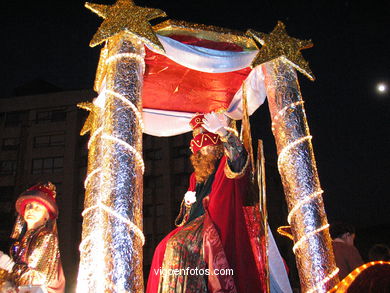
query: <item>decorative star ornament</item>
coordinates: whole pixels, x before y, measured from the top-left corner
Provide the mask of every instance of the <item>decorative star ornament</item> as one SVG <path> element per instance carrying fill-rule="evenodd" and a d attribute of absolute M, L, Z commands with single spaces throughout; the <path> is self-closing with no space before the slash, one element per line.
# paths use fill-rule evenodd
<path fill-rule="evenodd" d="M 270 61 L 279 57 L 305 75 L 311 80 L 314 81 L 315 77 L 310 69 L 307 61 L 303 57 L 300 50 L 309 48 L 313 46 L 312 40 L 301 40 L 288 36 L 284 24 L 280 21 L 278 21 L 277 25 L 270 34 L 261 33 L 250 29 L 246 33 L 253 38 L 256 43 L 261 45 L 259 52 L 252 62 L 251 66 L 255 67 L 260 64 Z"/>
<path fill-rule="evenodd" d="M 91 131 L 94 118 L 95 114 L 95 107 L 93 103 L 89 102 L 82 102 L 77 104 L 77 107 L 85 110 L 89 111 L 89 114 L 85 122 L 81 131 L 80 130 L 80 135 L 82 136 Z"/>
<path fill-rule="evenodd" d="M 163 17 L 167 16 L 165 12 L 159 9 L 139 7 L 134 4 L 132 0 L 118 0 L 114 5 L 107 5 L 88 3 L 85 4 L 86 7 L 104 19 L 104 20 L 90 42 L 90 46 L 93 47 L 103 42 L 119 33 L 124 32 L 130 33 L 160 51 L 164 51 L 162 46 L 154 32 L 149 22 L 151 20 L 159 17 Z"/>

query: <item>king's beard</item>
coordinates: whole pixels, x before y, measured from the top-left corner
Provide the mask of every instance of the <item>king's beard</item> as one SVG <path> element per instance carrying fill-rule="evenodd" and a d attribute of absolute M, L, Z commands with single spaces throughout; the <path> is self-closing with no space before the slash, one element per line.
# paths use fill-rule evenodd
<path fill-rule="evenodd" d="M 200 150 L 196 154 L 192 154 L 190 158 L 194 169 L 196 181 L 198 183 L 202 183 L 206 181 L 210 175 L 214 173 L 218 161 L 222 156 L 224 151 L 222 145 L 215 146 L 207 146 L 208 150 L 207 154 L 203 154 Z"/>

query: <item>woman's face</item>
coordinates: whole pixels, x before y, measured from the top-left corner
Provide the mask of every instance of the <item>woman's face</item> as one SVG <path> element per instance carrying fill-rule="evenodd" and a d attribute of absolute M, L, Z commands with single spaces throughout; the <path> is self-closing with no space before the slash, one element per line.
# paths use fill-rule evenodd
<path fill-rule="evenodd" d="M 31 202 L 26 205 L 24 213 L 24 218 L 27 223 L 29 227 L 31 227 L 43 224 L 49 219 L 49 214 L 45 206 L 37 202 Z"/>

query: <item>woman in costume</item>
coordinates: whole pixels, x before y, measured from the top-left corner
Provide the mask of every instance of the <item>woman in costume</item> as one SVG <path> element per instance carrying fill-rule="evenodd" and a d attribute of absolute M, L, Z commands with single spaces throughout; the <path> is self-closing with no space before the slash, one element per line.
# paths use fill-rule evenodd
<path fill-rule="evenodd" d="M 181 206 L 181 212 L 176 223 L 178 227 L 166 236 L 157 247 L 152 262 L 146 293 L 165 292 L 177 293 L 182 292 L 263 292 L 264 280 L 260 280 L 259 273 L 252 250 L 243 210 L 243 199 L 247 193 L 249 183 L 247 170 L 248 162 L 248 157 L 244 147 L 235 134 L 225 128 L 227 123 L 222 115 L 213 114 L 197 115 L 190 122 L 194 137 L 191 141 L 192 161 L 194 172 L 190 178 L 190 186 Z M 216 270 L 226 272 L 230 270 L 233 274 L 215 275 Z"/>
<path fill-rule="evenodd" d="M 13 232 L 11 236 L 15 241 L 10 249 L 10 256 L 0 251 L 0 268 L 7 273 L 7 277 L 4 283 L 12 284 L 16 287 L 19 287 L 31 285 L 40 286 L 45 289 L 50 293 L 60 293 L 64 292 L 65 284 L 65 278 L 63 272 L 58 244 L 58 238 L 56 224 L 56 219 L 58 216 L 58 208 L 56 202 L 56 190 L 54 185 L 50 182 L 43 184 L 38 184 L 28 189 L 20 195 L 16 202 L 16 210 L 18 215 Z"/>

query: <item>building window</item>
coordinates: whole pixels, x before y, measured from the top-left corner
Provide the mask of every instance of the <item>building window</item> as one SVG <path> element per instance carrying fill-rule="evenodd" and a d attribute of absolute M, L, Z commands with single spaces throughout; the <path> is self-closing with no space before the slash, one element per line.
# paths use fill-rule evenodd
<path fill-rule="evenodd" d="M 161 160 L 162 158 L 162 150 L 160 149 L 151 149 L 149 150 L 145 150 L 144 152 L 144 156 L 146 160 Z"/>
<path fill-rule="evenodd" d="M 158 175 L 156 176 L 145 176 L 144 180 L 144 184 L 145 188 L 149 188 L 154 189 L 162 188 L 163 186 L 163 177 L 162 175 Z"/>
<path fill-rule="evenodd" d="M 65 134 L 63 133 L 57 133 L 59 134 L 43 135 L 34 137 L 34 148 L 49 147 L 64 146 L 65 144 Z"/>
<path fill-rule="evenodd" d="M 66 109 L 55 109 L 51 110 L 37 111 L 36 116 L 36 123 L 41 123 L 54 122 L 65 121 L 66 119 Z"/>
<path fill-rule="evenodd" d="M 13 222 L 14 218 L 14 187 L 12 186 L 0 186 L 0 213 L 1 217 L 0 238 L 0 244 L 2 245 L 6 244 L 7 241 L 4 240 L 8 238 L 6 238 L 2 236 L 9 235 L 9 231 L 12 227 Z"/>
<path fill-rule="evenodd" d="M 177 158 L 182 157 L 189 158 L 191 154 L 190 147 L 189 149 L 188 145 L 186 145 L 182 146 L 174 147 L 173 150 L 172 155 L 173 153 L 173 158 Z"/>
<path fill-rule="evenodd" d="M 55 185 L 56 189 L 56 193 L 57 197 L 59 194 L 61 197 L 63 188 L 62 183 L 63 182 L 51 182 Z"/>
<path fill-rule="evenodd" d="M 10 127 L 19 126 L 22 122 L 22 120 L 24 112 L 20 111 L 13 111 L 15 112 L 10 112 L 6 113 L 5 123 L 5 127 Z"/>
<path fill-rule="evenodd" d="M 0 161 L 0 175 L 15 175 L 16 171 L 16 160 L 3 160 L 5 161 Z"/>
<path fill-rule="evenodd" d="M 38 174 L 57 173 L 61 173 L 63 170 L 63 157 L 47 157 L 49 158 L 45 158 L 33 159 L 32 164 L 32 174 Z"/>
<path fill-rule="evenodd" d="M 2 144 L 2 150 L 6 151 L 9 150 L 17 150 L 18 148 L 19 142 L 18 138 L 4 138 Z"/>
<path fill-rule="evenodd" d="M 143 217 L 146 218 L 150 218 L 154 216 L 154 205 L 152 204 L 148 204 L 150 205 L 144 205 L 143 208 Z"/>

